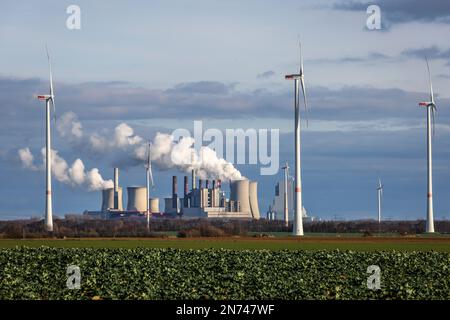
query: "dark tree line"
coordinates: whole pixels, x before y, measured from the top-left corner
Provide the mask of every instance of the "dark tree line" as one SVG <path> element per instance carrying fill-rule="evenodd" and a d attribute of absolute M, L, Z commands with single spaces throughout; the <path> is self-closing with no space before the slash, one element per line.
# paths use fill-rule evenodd
<path fill-rule="evenodd" d="M 270 221 L 263 219 L 256 221 L 247 220 L 203 219 L 152 219 L 149 232 L 146 226 L 146 221 L 141 219 L 103 220 L 74 215 L 68 215 L 63 219 L 54 219 L 54 232 L 50 234 L 46 232 L 42 221 L 34 219 L 30 220 L 0 221 L 0 238 L 30 238 L 53 237 L 61 238 L 68 237 L 154 237 L 168 236 L 161 233 L 171 231 L 182 237 L 205 236 L 218 236 L 245 235 L 256 233 L 263 234 L 267 232 L 286 232 L 292 230 L 292 225 L 286 227 L 282 221 Z M 305 232 L 324 233 L 362 233 L 367 236 L 376 233 L 392 233 L 405 235 L 412 234 L 419 234 L 425 232 L 425 221 L 421 220 L 413 221 L 387 221 L 380 224 L 374 221 L 359 221 L 327 221 L 307 222 L 303 225 Z M 450 221 L 435 221 L 435 229 L 441 233 L 450 233 Z"/>

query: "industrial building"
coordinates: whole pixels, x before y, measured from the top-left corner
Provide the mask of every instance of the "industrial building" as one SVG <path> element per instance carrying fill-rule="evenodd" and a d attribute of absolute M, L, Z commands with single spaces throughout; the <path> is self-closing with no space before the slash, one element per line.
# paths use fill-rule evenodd
<path fill-rule="evenodd" d="M 260 215 L 258 203 L 257 190 L 257 182 L 246 179 L 231 181 L 230 184 L 229 199 L 226 195 L 228 193 L 221 189 L 221 180 L 206 180 L 198 179 L 198 186 L 195 171 L 192 169 L 191 184 L 190 190 L 188 176 L 184 176 L 183 185 L 183 195 L 179 198 L 178 191 L 177 175 L 172 177 L 172 196 L 164 199 L 164 211 L 160 213 L 159 202 L 159 198 L 149 198 L 150 215 L 154 216 L 192 218 L 226 218 L 259 219 Z M 125 217 L 145 217 L 147 213 L 146 187 L 140 186 L 130 186 L 126 188 L 127 192 L 127 205 L 125 211 L 123 205 L 123 189 L 119 185 L 119 173 L 117 167 L 114 170 L 114 187 L 108 189 L 102 190 L 102 201 L 100 211 L 85 211 L 84 214 L 101 217 L 107 219 Z"/>
<path fill-rule="evenodd" d="M 270 220 L 284 220 L 284 181 L 279 181 L 275 187 L 275 196 L 273 199 L 272 204 L 268 210 L 266 218 Z M 288 196 L 288 217 L 289 221 L 293 221 L 294 217 L 294 187 L 293 183 L 289 179 L 287 188 L 288 192 L 287 194 Z M 302 214 L 303 220 L 313 220 L 313 218 L 308 216 L 306 209 L 302 206 Z"/>
<path fill-rule="evenodd" d="M 188 176 L 184 176 L 183 187 L 183 198 L 178 198 L 177 179 L 176 175 L 172 179 L 172 198 L 165 198 L 165 212 L 180 215 L 185 218 L 233 218 L 260 219 L 257 194 L 257 182 L 251 181 L 245 179 L 232 181 L 230 185 L 231 189 L 229 198 L 226 197 L 226 193 L 221 187 L 221 180 L 205 180 L 199 179 L 197 187 L 195 171 L 193 169 L 191 179 L 191 187 L 189 190 L 189 185 Z"/>

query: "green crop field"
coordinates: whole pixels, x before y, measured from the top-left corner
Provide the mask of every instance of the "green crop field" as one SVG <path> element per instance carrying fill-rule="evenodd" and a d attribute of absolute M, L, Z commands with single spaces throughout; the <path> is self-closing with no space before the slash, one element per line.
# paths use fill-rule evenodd
<path fill-rule="evenodd" d="M 333 250 L 337 249 L 344 250 L 369 251 L 386 250 L 409 251 L 432 251 L 450 252 L 450 237 L 430 238 L 407 238 L 399 237 L 381 238 L 375 237 L 371 238 L 355 237 L 342 238 L 330 237 L 305 237 L 301 239 L 288 238 L 275 237 L 277 238 L 236 238 L 228 237 L 226 238 L 154 238 L 136 239 L 132 238 L 124 239 L 64 239 L 8 240 L 0 240 L 0 248 L 13 248 L 17 246 L 37 247 L 44 246 L 64 248 L 138 248 L 138 247 L 149 248 L 205 249 L 211 248 L 220 249 L 236 249 L 240 250 L 249 249 L 258 249 L 281 250 L 285 249 L 294 250 Z"/>
<path fill-rule="evenodd" d="M 0 249 L 0 299 L 192 299 L 450 299 L 450 252 L 414 252 L 382 251 L 366 252 L 347 251 L 239 250 L 209 249 L 195 250 L 136 248 L 132 249 L 76 248 L 26 248 Z M 380 288 L 368 287 L 368 280 L 373 274 L 368 271 L 369 266 L 379 266 Z M 68 272 L 68 266 L 77 266 L 80 278 L 79 288 L 70 288 L 72 272 Z"/>

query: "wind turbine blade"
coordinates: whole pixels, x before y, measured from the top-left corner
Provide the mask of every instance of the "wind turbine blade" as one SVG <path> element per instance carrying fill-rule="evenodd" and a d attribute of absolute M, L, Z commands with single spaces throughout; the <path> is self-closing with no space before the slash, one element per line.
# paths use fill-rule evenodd
<path fill-rule="evenodd" d="M 427 57 L 425 57 L 427 68 L 429 78 L 430 94 L 430 99 L 433 104 L 434 104 L 434 96 L 432 83 L 431 74 L 428 61 Z"/>
<path fill-rule="evenodd" d="M 53 116 L 55 122 L 56 120 L 56 109 L 55 104 L 53 83 L 52 70 L 51 62 L 49 53 L 47 45 L 45 45 L 46 51 L 49 67 L 49 73 L 50 89 L 50 93 L 53 111 Z"/>
<path fill-rule="evenodd" d="M 154 182 L 152 173 L 151 162 L 151 152 L 150 143 L 148 143 L 148 154 L 147 163 L 147 167 L 149 171 L 149 175 L 152 187 L 153 189 L 154 187 Z"/>
<path fill-rule="evenodd" d="M 300 69 L 299 71 L 301 84 L 303 96 L 305 107 L 305 117 L 307 125 L 308 127 L 308 112 L 306 94 L 306 89 L 304 79 L 303 59 L 302 50 L 302 46 L 300 40 L 299 42 L 300 62 Z"/>
<path fill-rule="evenodd" d="M 299 44 L 300 60 L 300 67 L 299 74 L 302 75 L 303 75 L 303 65 L 302 50 L 301 42 L 299 40 Z"/>
<path fill-rule="evenodd" d="M 308 110 L 306 94 L 306 90 L 304 81 L 303 77 L 300 79 L 301 83 L 301 84 L 303 96 L 305 107 L 305 117 L 307 125 L 308 127 Z"/>

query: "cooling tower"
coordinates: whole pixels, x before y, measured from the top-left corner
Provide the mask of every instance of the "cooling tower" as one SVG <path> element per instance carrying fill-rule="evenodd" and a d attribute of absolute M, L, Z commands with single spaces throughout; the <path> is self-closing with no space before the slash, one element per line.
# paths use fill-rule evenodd
<path fill-rule="evenodd" d="M 249 183 L 249 199 L 251 211 L 252 215 L 254 219 L 258 219 L 260 218 L 260 214 L 259 210 L 257 192 L 257 182 L 255 181 L 253 181 Z"/>
<path fill-rule="evenodd" d="M 101 211 L 105 212 L 109 209 L 115 209 L 121 211 L 123 211 L 123 205 L 122 198 L 123 200 L 122 193 L 122 188 L 118 186 L 118 193 L 117 191 L 118 197 L 118 203 L 116 208 L 115 205 L 115 195 L 114 188 L 110 188 L 102 190 L 102 204 Z"/>
<path fill-rule="evenodd" d="M 231 183 L 231 193 L 230 197 L 232 201 L 239 202 L 240 204 L 240 212 L 249 213 L 251 212 L 249 200 L 249 180 L 245 179 L 243 180 L 236 180 Z"/>
<path fill-rule="evenodd" d="M 147 208 L 146 193 L 147 195 L 146 187 L 127 187 L 128 196 L 127 211 L 135 211 L 146 212 Z"/>
<path fill-rule="evenodd" d="M 159 198 L 150 198 L 150 212 L 154 213 L 158 213 L 160 212 L 159 205 Z"/>

